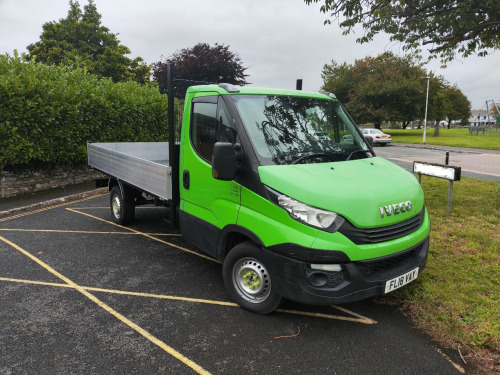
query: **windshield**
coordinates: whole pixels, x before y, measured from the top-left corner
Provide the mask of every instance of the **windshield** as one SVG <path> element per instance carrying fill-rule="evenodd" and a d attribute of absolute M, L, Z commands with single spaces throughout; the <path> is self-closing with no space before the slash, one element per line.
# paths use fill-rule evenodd
<path fill-rule="evenodd" d="M 262 165 L 309 163 L 340 161 L 370 157 L 370 150 L 354 124 L 338 102 L 330 100 L 300 97 L 278 96 L 243 96 L 234 95 L 234 99 L 241 118 Z"/>
<path fill-rule="evenodd" d="M 375 129 L 365 129 L 364 131 L 363 129 L 363 134 L 384 134 L 381 130 Z"/>

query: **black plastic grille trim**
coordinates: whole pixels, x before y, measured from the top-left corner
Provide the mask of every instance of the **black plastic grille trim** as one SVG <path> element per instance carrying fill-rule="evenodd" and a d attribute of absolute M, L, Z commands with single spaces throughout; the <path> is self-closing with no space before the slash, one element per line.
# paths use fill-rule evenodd
<path fill-rule="evenodd" d="M 369 261 L 361 261 L 353 262 L 361 274 L 368 280 L 381 279 L 387 279 L 399 275 L 420 264 L 422 260 L 426 258 L 428 247 L 428 238 L 411 249 L 395 255 Z"/>
<path fill-rule="evenodd" d="M 354 226 L 346 220 L 342 226 L 340 227 L 338 231 L 348 238 L 354 243 L 358 245 L 366 244 L 370 244 L 388 241 L 402 237 L 417 230 L 423 224 L 425 213 L 425 208 L 423 208 L 421 212 L 414 217 L 400 223 L 389 226 L 374 228 L 358 228 Z"/>

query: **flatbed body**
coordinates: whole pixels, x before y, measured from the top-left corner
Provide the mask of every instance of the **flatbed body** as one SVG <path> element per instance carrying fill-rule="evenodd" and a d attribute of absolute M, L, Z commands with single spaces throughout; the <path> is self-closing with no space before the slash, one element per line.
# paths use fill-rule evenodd
<path fill-rule="evenodd" d="M 117 143 L 88 143 L 88 162 L 89 166 L 152 195 L 164 200 L 172 200 L 172 169 L 169 163 L 169 144 L 166 142 L 119 142 Z"/>

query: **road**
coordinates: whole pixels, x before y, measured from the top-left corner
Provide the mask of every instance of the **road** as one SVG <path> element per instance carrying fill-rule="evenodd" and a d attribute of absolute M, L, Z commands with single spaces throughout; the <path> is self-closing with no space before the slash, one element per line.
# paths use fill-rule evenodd
<path fill-rule="evenodd" d="M 167 229 L 163 221 L 166 209 L 159 207 L 137 207 L 136 223 L 128 228 L 111 223 L 109 196 L 105 194 L 0 218 L 0 374 L 257 374 L 460 374 L 469 371 L 456 352 L 442 348 L 416 329 L 395 306 L 373 299 L 341 306 L 309 306 L 286 301 L 278 311 L 267 316 L 250 313 L 238 307 L 227 298 L 222 282 L 221 265 L 183 242 L 177 233 Z"/>
<path fill-rule="evenodd" d="M 462 176 L 500 182 L 500 151 L 461 148 L 457 147 L 437 146 L 394 143 L 385 147 L 374 147 L 376 155 L 385 158 L 412 172 L 413 165 L 413 161 L 418 161 L 445 164 L 446 152 L 449 152 L 449 165 L 462 167 Z"/>

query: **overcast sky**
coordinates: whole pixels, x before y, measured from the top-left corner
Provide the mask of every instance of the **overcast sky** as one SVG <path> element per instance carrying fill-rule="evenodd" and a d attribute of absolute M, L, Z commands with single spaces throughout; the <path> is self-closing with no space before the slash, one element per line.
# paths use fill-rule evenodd
<path fill-rule="evenodd" d="M 102 16 L 102 24 L 118 35 L 118 39 L 132 51 L 130 58 L 140 56 L 149 64 L 156 62 L 180 49 L 192 47 L 200 42 L 225 44 L 230 46 L 230 50 L 240 56 L 249 76 L 247 80 L 255 85 L 285 88 L 294 88 L 297 77 L 303 79 L 303 89 L 317 91 L 322 84 L 321 73 L 324 64 L 333 61 L 351 64 L 357 59 L 377 55 L 388 50 L 396 54 L 403 54 L 401 45 L 389 42 L 388 36 L 379 36 L 371 43 L 362 45 L 355 43 L 355 38 L 361 35 L 362 29 L 355 35 L 344 36 L 335 24 L 324 26 L 325 15 L 320 12 L 318 3 L 308 7 L 303 0 L 140 0 L 94 0 L 98 11 Z M 43 24 L 50 21 L 56 21 L 66 17 L 69 9 L 69 0 L 0 0 L 0 53 L 12 53 L 15 48 L 21 52 L 26 51 L 26 46 L 39 40 Z M 500 102 L 500 50 L 484 58 L 472 57 L 452 62 L 445 70 L 440 69 L 438 61 L 428 64 L 427 68 L 460 88 L 472 103 L 472 109 L 485 108 L 485 100 Z M 80 6 L 87 4 L 87 0 L 79 0 Z"/>

